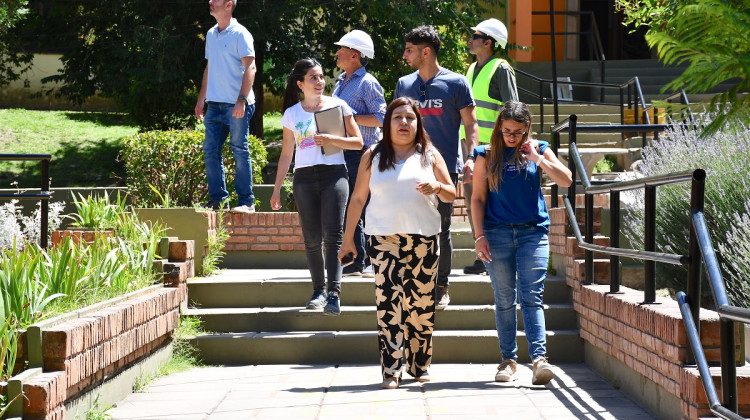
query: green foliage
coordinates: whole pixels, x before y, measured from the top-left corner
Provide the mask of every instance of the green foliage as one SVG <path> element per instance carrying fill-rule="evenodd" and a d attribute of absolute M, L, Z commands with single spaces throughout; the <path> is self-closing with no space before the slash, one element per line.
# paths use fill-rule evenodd
<path fill-rule="evenodd" d="M 202 147 L 205 132 L 194 130 L 174 130 L 172 131 L 154 131 L 139 133 L 125 140 L 121 156 L 125 164 L 127 176 L 127 183 L 135 205 L 143 207 L 152 207 L 163 205 L 166 198 L 172 205 L 188 207 L 204 202 L 208 193 Z M 261 170 L 267 163 L 267 154 L 262 141 L 252 135 L 248 139 L 253 169 L 253 178 L 256 183 L 261 181 Z M 235 173 L 234 159 L 229 147 L 223 147 L 223 156 L 227 182 L 233 181 Z"/>
<path fill-rule="evenodd" d="M 63 84 L 54 92 L 80 104 L 95 93 L 114 98 L 145 130 L 191 127 L 196 123 L 193 111 L 206 62 L 204 58 L 205 34 L 215 23 L 206 3 L 184 3 L 176 14 L 175 3 L 146 0 L 130 0 L 119 2 L 41 0 L 44 16 L 31 16 L 16 26 L 32 40 L 26 48 L 38 50 L 54 44 L 63 52 L 63 72 L 44 80 Z M 404 47 L 403 37 L 406 32 L 422 23 L 437 26 L 443 41 L 440 63 L 448 69 L 464 72 L 467 58 L 466 36 L 471 33 L 470 26 L 475 24 L 493 7 L 501 3 L 497 0 L 456 2 L 448 0 L 382 0 L 367 2 L 348 0 L 323 3 L 311 0 L 240 2 L 233 16 L 253 33 L 258 69 L 255 84 L 256 97 L 262 97 L 263 85 L 277 95 L 283 91 L 288 73 L 294 62 L 303 57 L 313 55 L 320 59 L 328 76 L 335 71 L 335 42 L 350 29 L 365 29 L 372 37 L 377 51 L 368 68 L 380 81 L 390 100 L 398 77 L 411 71 L 401 58 Z"/>
<path fill-rule="evenodd" d="M 17 324 L 12 316 L 7 318 L 2 318 L 2 325 L 0 325 L 0 366 L 2 369 L 0 372 L 0 380 L 6 381 L 13 376 L 17 356 L 18 344 L 18 335 L 13 327 Z M 4 409 L 0 408 L 0 417 L 4 413 Z"/>
<path fill-rule="evenodd" d="M 223 250 L 230 236 L 227 228 L 225 219 L 221 213 L 218 218 L 218 223 L 216 227 L 216 235 L 208 237 L 208 250 L 206 255 L 203 260 L 201 276 L 206 276 L 210 275 L 218 269 L 218 265 L 222 260 L 225 253 Z"/>
<path fill-rule="evenodd" d="M 741 94 L 750 91 L 750 0 L 693 0 L 685 1 L 669 0 L 665 1 L 653 0 L 646 1 L 644 8 L 642 3 L 631 0 L 618 0 L 624 11 L 627 23 L 651 26 L 645 37 L 650 47 L 657 49 L 659 56 L 666 65 L 689 64 L 682 75 L 664 87 L 662 91 L 676 91 L 683 88 L 690 93 L 706 92 L 721 83 L 730 81 L 735 84 L 727 91 L 714 97 L 711 102 L 711 108 L 719 111 L 717 117 L 703 130 L 706 136 L 722 128 L 729 121 L 750 121 L 750 96 Z"/>
<path fill-rule="evenodd" d="M 29 69 L 33 55 L 29 53 L 18 53 L 19 50 L 18 45 L 19 38 L 17 38 L 13 27 L 17 22 L 21 21 L 28 11 L 26 7 L 28 0 L 4 0 L 0 6 L 0 87 L 19 79 L 23 73 Z"/>
<path fill-rule="evenodd" d="M 603 173 L 612 172 L 615 166 L 615 164 L 613 160 L 609 158 L 605 157 L 598 162 L 593 169 L 593 173 Z"/>
<path fill-rule="evenodd" d="M 97 394 L 97 395 L 92 405 L 84 414 L 83 420 L 108 420 L 112 419 L 112 416 L 106 413 L 113 407 L 111 405 L 103 406 L 99 401 L 101 394 Z M 78 420 L 80 416 L 76 416 L 76 420 Z"/>
<path fill-rule="evenodd" d="M 750 143 L 742 139 L 750 138 L 750 128 L 743 125 L 728 126 L 712 135 L 701 137 L 698 132 L 679 128 L 666 132 L 666 137 L 655 140 L 643 150 L 643 174 L 648 176 L 703 168 L 707 174 L 705 185 L 705 216 L 730 301 L 735 305 L 750 308 L 750 283 L 746 282 L 750 274 L 750 190 Z M 688 249 L 689 201 L 690 187 L 688 183 L 661 187 L 658 188 L 656 217 L 657 237 L 657 249 L 663 252 L 686 255 Z M 633 195 L 623 195 L 623 202 L 630 210 L 624 219 L 623 230 L 632 243 L 643 243 L 643 193 L 639 192 Z M 687 277 L 685 267 L 657 263 L 657 287 L 685 290 Z M 703 286 L 704 296 L 711 295 L 708 286 Z"/>
<path fill-rule="evenodd" d="M 114 204 L 110 202 L 109 193 L 105 191 L 102 196 L 98 196 L 92 195 L 85 197 L 80 193 L 76 199 L 76 194 L 73 193 L 74 200 L 73 203 L 76 208 L 76 212 L 67 217 L 73 219 L 72 226 L 98 229 L 106 229 L 111 228 L 117 224 L 119 215 L 126 211 L 125 197 L 121 197 L 119 190 Z"/>

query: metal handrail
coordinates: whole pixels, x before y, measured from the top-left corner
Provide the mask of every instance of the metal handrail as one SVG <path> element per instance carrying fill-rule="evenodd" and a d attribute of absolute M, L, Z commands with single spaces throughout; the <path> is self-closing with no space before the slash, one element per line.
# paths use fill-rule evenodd
<path fill-rule="evenodd" d="M 0 194 L 0 199 L 19 199 L 40 200 L 40 208 L 41 212 L 40 219 L 40 246 L 45 249 L 48 247 L 49 205 L 49 201 L 51 197 L 50 184 L 50 174 L 49 170 L 51 159 L 51 154 L 0 154 L 0 161 L 41 161 L 41 188 L 39 193 L 16 193 L 8 194 L 4 193 Z"/>
<path fill-rule="evenodd" d="M 706 174 L 703 169 L 642 178 L 636 180 L 622 181 L 596 186 L 590 184 L 576 146 L 576 131 L 585 127 L 577 127 L 577 116 L 571 115 L 567 122 L 554 126 L 558 131 L 567 128 L 569 135 L 569 167 L 575 180 L 577 170 L 584 188 L 585 196 L 585 241 L 581 234 L 575 214 L 575 207 L 571 204 L 568 194 L 563 197 L 570 224 L 579 246 L 585 250 L 585 284 L 593 284 L 593 251 L 610 255 L 610 293 L 618 293 L 620 285 L 619 256 L 625 256 L 645 260 L 644 304 L 655 303 L 655 261 L 688 266 L 687 293 L 678 292 L 678 302 L 691 350 L 690 358 L 696 362 L 712 413 L 726 419 L 742 419 L 738 414 L 738 396 L 735 357 L 735 321 L 750 324 L 750 309 L 730 305 L 725 286 L 703 213 Z M 692 184 L 689 250 L 689 255 L 664 254 L 655 252 L 656 186 L 685 182 L 689 180 Z M 720 319 L 720 344 L 723 405 L 719 401 L 700 341 L 700 267 L 705 264 L 709 282 Z M 623 249 L 619 247 L 619 192 L 637 188 L 645 188 L 645 239 L 644 250 Z M 593 194 L 610 193 L 610 217 L 611 231 L 609 247 L 593 244 Z M 571 186 L 571 193 L 575 198 L 575 182 Z"/>

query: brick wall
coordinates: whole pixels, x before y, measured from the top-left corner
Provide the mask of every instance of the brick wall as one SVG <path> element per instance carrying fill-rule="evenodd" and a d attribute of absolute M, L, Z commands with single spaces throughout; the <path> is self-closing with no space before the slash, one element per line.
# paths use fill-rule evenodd
<path fill-rule="evenodd" d="M 170 261 L 164 263 L 164 288 L 159 288 L 103 307 L 90 313 L 42 328 L 43 374 L 35 376 L 24 383 L 24 418 L 56 420 L 65 418 L 65 402 L 101 383 L 104 379 L 115 375 L 169 341 L 178 321 L 180 305 L 187 300 L 186 280 L 194 273 L 193 263 L 194 249 L 193 241 L 170 241 L 169 246 Z M 20 354 L 25 355 L 23 347 Z"/>
<path fill-rule="evenodd" d="M 609 294 L 609 260 L 600 254 L 594 253 L 595 262 L 594 285 L 584 285 L 584 250 L 578 247 L 575 238 L 565 234 L 567 227 L 567 214 L 564 208 L 550 209 L 551 222 L 550 235 L 551 252 L 564 255 L 566 262 L 566 282 L 571 287 L 575 310 L 579 316 L 581 338 L 590 344 L 681 400 L 683 417 L 693 419 L 710 414 L 705 394 L 696 369 L 685 366 L 688 355 L 687 335 L 683 325 L 680 311 L 675 301 L 669 298 L 657 297 L 657 304 L 642 304 L 644 297 L 643 292 L 620 286 L 621 293 Z M 716 363 L 720 360 L 719 345 L 719 318 L 715 311 L 701 309 L 701 339 L 708 362 Z M 746 415 L 750 414 L 750 378 L 738 374 L 738 387 L 740 391 L 740 411 Z M 579 195 L 576 212 L 579 221 L 583 219 L 582 199 Z M 597 235 L 593 241 L 600 245 L 608 245 L 609 238 Z M 600 226 L 601 210 L 596 210 L 595 215 L 595 227 Z M 744 360 L 738 340 L 737 361 Z M 720 380 L 714 380 L 720 390 Z M 738 325 L 738 337 L 742 330 Z"/>
<path fill-rule="evenodd" d="M 226 212 L 224 217 L 228 232 L 230 236 L 223 251 L 295 251 L 304 250 L 304 243 L 298 213 L 294 212 L 259 212 L 251 214 Z"/>

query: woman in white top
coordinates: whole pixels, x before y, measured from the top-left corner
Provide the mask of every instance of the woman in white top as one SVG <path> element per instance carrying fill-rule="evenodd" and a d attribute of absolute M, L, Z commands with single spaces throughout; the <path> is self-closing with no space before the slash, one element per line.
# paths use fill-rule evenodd
<path fill-rule="evenodd" d="M 428 369 L 432 358 L 432 335 L 435 313 L 434 295 L 438 261 L 438 235 L 440 231 L 440 215 L 437 209 L 438 201 L 451 202 L 455 199 L 455 189 L 441 154 L 432 146 L 424 129 L 416 101 L 402 96 L 391 102 L 386 111 L 383 127 L 383 140 L 364 152 L 347 213 L 345 234 L 339 255 L 342 259 L 356 252 L 353 237 L 358 218 L 369 196 L 364 232 L 368 234 L 367 250 L 375 272 L 378 337 L 384 388 L 396 388 L 401 380 L 401 369 L 405 359 L 407 372 L 421 382 L 429 381 Z"/>
<path fill-rule="evenodd" d="M 270 200 L 272 209 L 277 210 L 281 209 L 280 190 L 294 154 L 295 161 L 293 183 L 293 193 L 303 234 L 307 261 L 313 284 L 313 294 L 305 306 L 309 309 L 323 309 L 324 314 L 339 315 L 342 268 L 337 256 L 342 240 L 343 223 L 348 195 L 348 177 L 342 149 L 361 150 L 363 142 L 359 129 L 352 116 L 352 111 L 345 102 L 340 99 L 323 95 L 325 80 L 321 65 L 316 59 L 306 58 L 296 62 L 288 78 L 286 91 L 284 96 L 282 121 L 283 131 L 282 151 L 279 159 L 274 189 Z M 347 138 L 317 132 L 314 113 L 339 106 L 343 109 Z M 334 146 L 340 150 L 334 152 L 329 147 L 328 154 L 324 153 L 323 146 Z M 321 245 L 325 244 L 325 257 Z M 326 292 L 326 270 L 328 279 Z"/>

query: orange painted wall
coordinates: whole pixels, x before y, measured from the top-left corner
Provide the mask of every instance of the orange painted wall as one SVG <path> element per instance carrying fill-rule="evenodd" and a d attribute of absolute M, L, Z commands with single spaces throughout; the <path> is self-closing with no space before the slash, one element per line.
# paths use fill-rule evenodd
<path fill-rule="evenodd" d="M 551 40 L 549 35 L 532 35 L 532 42 L 533 48 L 531 61 L 551 61 Z M 531 18 L 533 32 L 550 32 L 551 28 L 549 15 L 533 15 Z M 562 35 L 556 35 L 556 61 L 563 61 L 564 55 L 564 47 L 565 37 Z M 532 0 L 532 10 L 549 12 L 549 0 Z M 556 15 L 555 20 L 555 26 L 556 32 L 565 32 L 565 16 L 561 15 Z M 565 10 L 565 0 L 554 0 L 554 6 L 556 12 Z"/>

